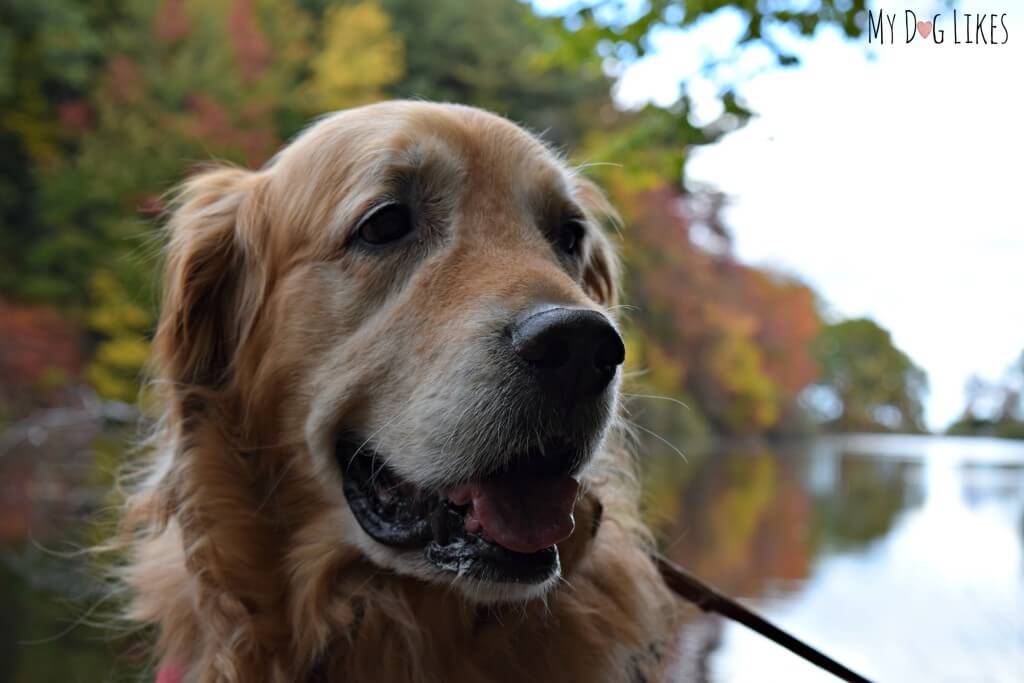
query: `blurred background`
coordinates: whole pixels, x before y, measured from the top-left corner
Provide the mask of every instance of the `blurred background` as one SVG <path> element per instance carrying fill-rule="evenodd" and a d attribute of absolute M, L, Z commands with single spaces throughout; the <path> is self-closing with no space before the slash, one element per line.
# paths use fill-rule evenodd
<path fill-rule="evenodd" d="M 0 577 L 0 682 L 147 680 L 146 635 L 109 627 L 115 607 L 84 548 L 109 534 L 113 476 L 146 420 L 137 404 L 158 301 L 159 226 L 165 192 L 209 158 L 256 166 L 323 112 L 398 96 L 478 104 L 543 134 L 606 188 L 626 221 L 619 243 L 626 264 L 624 322 L 629 338 L 628 408 L 646 475 L 645 511 L 667 555 L 861 673 L 881 681 L 1022 681 L 1024 676 L 1024 237 L 1017 162 L 1024 154 L 1019 68 L 1024 62 L 1024 7 L 1014 2 L 872 4 L 857 0 L 582 0 L 430 0 L 4 0 L 0 5 Z M 695 616 L 683 645 L 698 681 L 815 681 L 829 678 L 773 644 L 727 622 Z"/>

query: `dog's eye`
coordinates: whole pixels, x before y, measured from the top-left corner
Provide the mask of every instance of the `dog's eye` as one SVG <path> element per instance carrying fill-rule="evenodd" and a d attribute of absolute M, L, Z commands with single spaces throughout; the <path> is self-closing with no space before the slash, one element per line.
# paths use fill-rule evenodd
<path fill-rule="evenodd" d="M 404 237 L 412 231 L 412 218 L 408 207 L 402 204 L 388 204 L 378 209 L 362 221 L 357 231 L 357 238 L 367 244 L 376 246 L 394 242 Z"/>
<path fill-rule="evenodd" d="M 562 223 L 557 236 L 557 245 L 560 250 L 567 254 L 572 255 L 577 254 L 584 235 L 584 228 L 582 223 L 577 219 L 571 219 Z"/>

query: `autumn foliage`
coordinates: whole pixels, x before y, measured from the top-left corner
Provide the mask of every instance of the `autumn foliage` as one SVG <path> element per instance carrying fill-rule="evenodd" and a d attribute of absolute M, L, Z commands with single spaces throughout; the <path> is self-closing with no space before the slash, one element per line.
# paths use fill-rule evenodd
<path fill-rule="evenodd" d="M 3 332 L 0 336 L 0 415 L 25 413 L 32 408 L 54 404 L 61 399 L 61 389 L 79 379 L 84 365 L 83 339 L 77 327 L 54 310 L 47 307 L 20 305 L 0 298 L 0 322 Z"/>
<path fill-rule="evenodd" d="M 0 141 L 4 150 L 0 173 L 0 296 L 53 310 L 30 322 L 13 303 L 0 309 L 0 324 L 35 340 L 4 352 L 5 386 L 35 382 L 45 358 L 70 381 L 85 381 L 102 396 L 128 401 L 137 398 L 155 314 L 160 222 L 168 190 L 209 158 L 259 166 L 312 119 L 325 112 L 390 97 L 419 97 L 481 105 L 527 125 L 581 161 L 616 162 L 614 167 L 589 164 L 586 171 L 606 187 L 626 220 L 620 244 L 626 265 L 627 305 L 621 312 L 631 340 L 629 392 L 676 397 L 689 405 L 683 422 L 659 425 L 659 431 L 746 434 L 790 431 L 804 427 L 798 396 L 819 377 L 812 345 L 820 327 L 813 293 L 799 281 L 737 262 L 719 214 L 723 199 L 711 189 L 687 187 L 684 170 L 689 147 L 715 141 L 745 115 L 734 93 L 723 93 L 724 119 L 703 127 L 691 123 L 685 95 L 675 106 L 626 111 L 615 105 L 602 40 L 641 47 L 644 23 L 613 36 L 594 24 L 594 14 L 544 18 L 519 1 L 307 0 L 117 0 L 105 4 L 60 0 L 49 3 L 20 3 L 0 9 L 0 45 L 10 46 L 0 57 Z M 828 11 L 821 21 L 842 21 L 846 15 Z"/>
<path fill-rule="evenodd" d="M 638 380 L 659 392 L 689 397 L 716 430 L 740 435 L 795 427 L 797 395 L 818 377 L 816 365 L 807 352 L 820 327 L 812 291 L 790 278 L 742 265 L 731 255 L 726 235 L 721 235 L 721 251 L 712 251 L 693 242 L 694 221 L 687 198 L 668 186 L 642 193 L 626 205 L 629 209 L 627 238 L 624 242 L 628 266 L 627 295 L 636 307 L 628 311 L 634 364 L 650 371 Z"/>

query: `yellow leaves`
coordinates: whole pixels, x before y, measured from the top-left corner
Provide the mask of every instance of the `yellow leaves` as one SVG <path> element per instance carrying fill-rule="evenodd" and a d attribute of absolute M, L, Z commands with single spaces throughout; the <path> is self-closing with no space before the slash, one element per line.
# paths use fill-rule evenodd
<path fill-rule="evenodd" d="M 89 315 L 89 325 L 92 330 L 111 337 L 133 331 L 140 332 L 146 329 L 152 320 L 150 314 L 133 302 L 132 298 L 113 274 L 105 270 L 99 270 L 93 276 L 90 283 L 90 293 L 97 305 Z"/>
<path fill-rule="evenodd" d="M 101 397 L 132 402 L 137 398 L 139 378 L 149 353 L 149 343 L 145 333 L 153 320 L 148 312 L 136 304 L 118 279 L 110 271 L 100 270 L 95 273 L 90 282 L 90 293 L 93 300 L 93 307 L 88 317 L 88 324 L 91 330 L 103 337 L 86 371 L 86 378 Z"/>
<path fill-rule="evenodd" d="M 747 336 L 729 335 L 716 345 L 710 355 L 711 372 L 730 396 L 724 415 L 726 421 L 735 433 L 759 432 L 775 425 L 780 415 L 777 392 L 773 382 L 763 371 L 761 352 L 754 341 Z"/>
<path fill-rule="evenodd" d="M 404 47 L 400 37 L 392 32 L 390 17 L 374 2 L 368 1 L 353 5 L 332 7 L 326 12 L 322 50 L 313 58 L 311 66 L 313 74 L 307 87 L 317 110 L 334 110 L 367 103 L 383 98 L 383 87 L 396 81 L 404 74 Z"/>
<path fill-rule="evenodd" d="M 86 370 L 86 378 L 97 394 L 103 398 L 128 402 L 133 402 L 137 398 L 138 388 L 138 371 L 133 377 L 106 365 L 97 357 L 90 364 Z"/>
<path fill-rule="evenodd" d="M 626 329 L 626 354 L 625 365 L 628 375 L 634 375 L 640 391 L 644 393 L 664 393 L 674 397 L 685 387 L 687 368 L 683 359 L 671 356 L 655 337 L 638 325 L 629 325 Z"/>
<path fill-rule="evenodd" d="M 112 339 L 102 344 L 98 349 L 94 361 L 116 370 L 124 370 L 136 372 L 145 364 L 149 351 L 149 344 L 142 335 L 127 335 L 126 336 Z"/>
<path fill-rule="evenodd" d="M 753 538 L 775 496 L 778 485 L 778 475 L 776 461 L 769 452 L 763 451 L 747 455 L 743 461 L 733 460 L 729 463 L 727 473 L 729 485 L 712 503 L 708 513 L 709 536 L 716 545 L 715 554 L 723 566 L 731 568 L 740 567 L 747 563 Z"/>

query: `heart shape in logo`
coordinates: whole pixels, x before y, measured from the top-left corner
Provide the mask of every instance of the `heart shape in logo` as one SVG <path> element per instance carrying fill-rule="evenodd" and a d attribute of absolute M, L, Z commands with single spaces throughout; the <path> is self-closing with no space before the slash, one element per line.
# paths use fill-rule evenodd
<path fill-rule="evenodd" d="M 921 37 L 926 39 L 931 34 L 933 26 L 932 21 L 917 21 L 916 28 Z"/>

